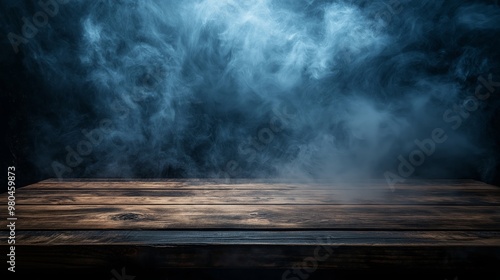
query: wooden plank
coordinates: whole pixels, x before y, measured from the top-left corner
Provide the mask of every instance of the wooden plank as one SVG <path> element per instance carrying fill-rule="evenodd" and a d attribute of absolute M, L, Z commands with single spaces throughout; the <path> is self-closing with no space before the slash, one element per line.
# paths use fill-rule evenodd
<path fill-rule="evenodd" d="M 386 179 L 355 179 L 349 180 L 335 179 L 281 178 L 231 178 L 227 179 L 221 178 L 66 178 L 62 179 L 52 178 L 40 181 L 39 183 L 53 184 L 66 183 L 92 183 L 96 182 L 101 183 L 111 182 L 134 183 L 152 183 L 163 184 L 163 183 L 208 185 L 215 184 L 333 184 L 337 184 L 350 183 L 367 185 L 372 184 L 380 184 L 387 185 Z M 408 179 L 398 184 L 403 185 L 433 185 L 437 184 L 460 185 L 468 184 L 479 185 L 489 185 L 480 181 L 471 179 Z"/>
<path fill-rule="evenodd" d="M 153 245 L 157 246 L 176 245 L 228 245 L 232 244 L 245 245 L 288 245 L 293 246 L 297 245 L 354 246 L 367 246 L 371 245 L 378 246 L 461 246 L 496 247 L 500 249 L 500 231 L 327 231 L 254 231 L 250 230 L 240 231 L 170 230 L 169 231 L 143 230 L 136 231 L 130 230 L 90 230 L 82 231 L 46 230 L 44 231 L 17 231 L 16 240 L 24 246 L 30 245 L 35 246 L 92 245 Z M 6 245 L 7 238 L 3 235 L 0 239 Z"/>
<path fill-rule="evenodd" d="M 61 205 L 23 205 L 16 208 L 18 220 L 16 226 L 19 230 L 50 229 L 211 229 L 274 229 L 278 230 L 309 229 L 336 229 L 341 230 L 354 229 L 424 230 L 499 230 L 500 218 L 500 208 L 496 206 L 476 206 L 472 207 L 450 206 L 435 206 L 347 205 L 156 205 L 79 205 L 75 206 Z M 6 224 L 5 213 L 1 218 Z"/>
<path fill-rule="evenodd" d="M 438 271 L 457 270 L 495 270 L 500 262 L 500 233 L 471 231 L 463 232 L 437 231 L 433 232 L 413 231 L 256 231 L 80 231 L 19 231 L 16 237 L 20 245 L 16 250 L 18 263 L 22 264 L 23 271 L 43 272 L 58 271 L 82 272 L 100 270 L 107 271 L 126 264 L 129 269 L 138 267 L 142 270 L 156 270 L 175 268 L 216 268 L 220 269 L 235 268 L 283 269 L 282 274 L 287 269 L 303 265 L 305 260 L 314 260 L 318 269 L 365 270 L 434 270 Z M 1 244 L 6 244 L 4 236 Z"/>
<path fill-rule="evenodd" d="M 59 190 L 88 189 L 104 189 L 108 190 L 125 189 L 133 190 L 142 189 L 169 189 L 234 190 L 238 189 L 257 190 L 281 190 L 302 189 L 306 190 L 327 189 L 336 189 L 340 190 L 344 189 L 364 191 L 370 189 L 392 190 L 385 180 L 361 180 L 356 182 L 326 181 L 297 181 L 270 179 L 263 180 L 251 179 L 243 179 L 227 181 L 220 179 L 185 179 L 143 180 L 105 179 L 69 180 L 58 181 L 57 179 L 50 179 L 22 188 L 31 189 Z M 411 189 L 426 191 L 427 190 L 448 190 L 452 189 L 457 190 L 464 189 L 477 190 L 481 189 L 488 190 L 498 190 L 498 187 L 486 184 L 478 181 L 468 180 L 408 180 L 407 182 L 396 185 L 394 190 Z"/>
<path fill-rule="evenodd" d="M 337 205 L 341 204 L 345 205 L 356 204 L 374 205 L 378 204 L 389 205 L 411 205 L 415 204 L 426 205 L 500 205 L 500 190 L 434 190 L 430 191 L 410 190 L 400 190 L 396 192 L 380 189 L 361 192 L 357 190 L 340 190 L 334 189 L 312 190 L 295 189 L 287 190 L 249 190 L 245 189 L 231 190 L 202 190 L 184 189 L 174 190 L 170 189 L 164 190 L 160 189 L 132 190 L 120 189 L 110 190 L 80 189 L 63 192 L 59 190 L 21 189 L 16 192 L 16 205 L 35 205 L 40 204 L 53 205 L 124 205 L 128 204 L 147 205 L 207 205 L 230 204 L 273 204 L 277 205 L 298 204 L 305 204 L 318 205 L 323 204 Z M 6 200 L 7 194 L 3 193 L 0 197 Z"/>
<path fill-rule="evenodd" d="M 100 267 L 116 268 L 127 264 L 144 269 L 195 268 L 280 268 L 287 269 L 302 264 L 304 260 L 314 258 L 315 246 L 306 245 L 290 246 L 271 245 L 267 246 L 257 245 L 248 246 L 231 244 L 227 246 L 187 246 L 183 245 L 159 247 L 141 246 L 91 245 L 87 246 L 74 245 L 68 246 L 23 246 L 18 248 L 18 262 L 23 264 L 23 269 L 46 270 L 51 269 L 59 271 L 66 269 L 93 269 Z M 412 247 L 400 246 L 340 246 L 338 247 L 328 247 L 332 252 L 331 256 L 320 262 L 316 262 L 319 269 L 342 269 L 363 270 L 376 269 L 381 270 L 392 269 L 427 270 L 439 270 L 496 269 L 500 260 L 497 248 L 482 247 L 468 248 L 452 246 L 435 246 L 431 247 L 423 246 Z"/>
<path fill-rule="evenodd" d="M 313 257 L 318 247 L 332 249 L 328 258 L 318 262 L 318 269 L 381 271 L 409 270 L 414 271 L 496 271 L 500 262 L 500 193 L 499 188 L 475 181 L 431 180 L 422 181 L 414 180 L 399 184 L 393 193 L 384 180 L 373 180 L 353 183 L 320 181 L 310 182 L 288 180 L 239 180 L 169 179 L 163 180 L 79 179 L 66 181 L 48 180 L 18 189 L 16 193 L 16 256 L 16 261 L 26 270 L 36 275 L 41 272 L 56 273 L 66 269 L 69 275 L 101 268 L 107 279 L 113 278 L 108 271 L 125 266 L 148 271 L 183 268 L 190 269 L 215 268 L 219 269 L 242 268 L 289 269 Z M 0 212 L 2 233 L 6 231 L 6 212 Z M 2 235 L 0 247 L 7 249 L 6 235 Z"/>

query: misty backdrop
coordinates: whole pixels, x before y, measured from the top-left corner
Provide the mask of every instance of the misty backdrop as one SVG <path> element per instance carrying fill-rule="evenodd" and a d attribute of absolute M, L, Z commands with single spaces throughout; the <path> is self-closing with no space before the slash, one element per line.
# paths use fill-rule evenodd
<path fill-rule="evenodd" d="M 7 118 L 4 162 L 16 166 L 25 181 L 34 181 L 47 178 L 94 177 L 215 177 L 220 178 L 265 177 L 346 179 L 383 178 L 396 182 L 411 178 L 472 178 L 491 183 L 499 183 L 500 156 L 500 7 L 495 1 L 321 0 L 144 0 L 62 0 L 16 1 L 3 0 L 0 4 L 2 45 L 1 60 L 2 113 Z"/>

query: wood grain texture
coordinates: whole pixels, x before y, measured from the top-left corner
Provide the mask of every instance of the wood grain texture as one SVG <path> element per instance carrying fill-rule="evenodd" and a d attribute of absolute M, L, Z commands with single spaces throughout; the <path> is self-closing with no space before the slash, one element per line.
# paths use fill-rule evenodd
<path fill-rule="evenodd" d="M 19 230 L 70 229 L 76 230 L 81 229 L 278 229 L 350 229 L 435 230 L 497 230 L 500 219 L 500 206 L 490 206 L 463 207 L 459 206 L 439 206 L 417 207 L 413 205 L 407 206 L 361 205 L 107 205 L 103 206 L 91 205 L 21 205 L 16 208 L 18 220 L 17 226 Z M 6 224 L 5 213 L 1 218 Z"/>
<path fill-rule="evenodd" d="M 493 246 L 500 246 L 500 232 L 496 231 L 326 231 L 257 231 L 253 230 L 237 231 L 173 230 L 168 231 L 148 230 L 79 230 L 70 231 L 60 230 L 47 230 L 43 231 L 18 231 L 16 238 L 20 243 L 27 246 L 96 245 L 106 245 L 111 243 L 115 245 L 159 245 L 163 246 L 188 245 L 268 245 L 355 246 L 446 246 L 482 247 Z M 0 240 L 5 241 L 3 236 Z"/>
<path fill-rule="evenodd" d="M 255 190 L 284 190 L 301 189 L 305 190 L 328 189 L 342 189 L 363 191 L 369 189 L 392 190 L 385 180 L 381 180 L 335 181 L 318 180 L 312 181 L 305 181 L 286 179 L 233 179 L 229 180 L 219 179 L 140 179 L 67 179 L 60 181 L 56 179 L 48 179 L 32 185 L 23 187 L 27 189 L 40 189 L 45 190 L 49 189 L 60 190 L 90 189 L 97 190 L 102 189 L 106 190 L 127 189 L 135 190 L 158 189 L 187 189 L 204 190 L 208 189 L 217 190 L 236 190 L 240 189 Z M 394 190 L 409 189 L 424 190 L 428 189 L 435 190 L 443 189 L 448 190 L 452 189 L 455 190 L 465 189 L 478 190 L 482 189 L 491 190 L 498 190 L 498 187 L 486 184 L 482 182 L 471 180 L 408 180 L 403 183 L 394 185 Z"/>
<path fill-rule="evenodd" d="M 315 247 L 306 245 L 285 246 L 275 245 L 242 245 L 232 244 L 227 246 L 216 245 L 199 246 L 187 246 L 183 245 L 171 246 L 135 246 L 95 245 L 45 246 L 23 246 L 19 251 L 19 262 L 29 264 L 29 269 L 35 270 L 92 269 L 99 267 L 122 267 L 124 263 L 129 267 L 139 267 L 143 269 L 196 268 L 280 268 L 284 271 L 289 268 L 296 267 L 305 263 L 304 267 L 310 267 L 315 266 L 321 269 L 380 270 L 384 269 L 437 270 L 491 269 L 499 264 L 498 249 L 489 247 L 473 247 L 469 248 L 450 246 L 443 247 L 429 246 L 408 247 L 404 246 L 358 246 L 328 247 L 332 254 L 325 257 L 327 251 L 321 251 L 321 261 L 313 262 Z"/>
<path fill-rule="evenodd" d="M 20 232 L 18 238 L 23 245 L 18 252 L 20 256 L 19 261 L 28 265 L 32 270 L 49 269 L 89 269 L 124 264 L 154 269 L 163 269 L 184 267 L 197 268 L 287 268 L 302 264 L 306 260 L 315 260 L 319 269 L 413 269 L 426 270 L 486 269 L 494 267 L 499 259 L 500 234 L 496 232 L 398 232 L 376 231 L 369 232 L 357 231 L 295 231 L 287 232 L 265 231 L 231 231 L 225 232 L 207 231 L 35 231 L 33 232 Z"/>
<path fill-rule="evenodd" d="M 387 189 L 376 189 L 367 191 L 330 189 L 310 190 L 305 189 L 277 190 L 250 190 L 246 189 L 232 190 L 157 189 L 137 190 L 118 189 L 112 190 L 79 189 L 70 191 L 56 190 L 22 189 L 17 192 L 16 199 L 16 204 L 21 205 L 119 205 L 190 205 L 247 204 L 255 205 L 259 204 L 280 205 L 284 204 L 295 205 L 301 204 L 312 205 L 328 204 L 335 205 L 479 205 L 485 206 L 494 205 L 500 205 L 500 190 L 430 190 L 410 190 L 406 189 L 393 192 Z M 6 193 L 0 196 L 6 200 Z"/>
<path fill-rule="evenodd" d="M 500 188 L 472 180 L 409 180 L 391 190 L 384 180 L 345 182 L 274 180 L 154 179 L 149 180 L 103 179 L 77 179 L 61 181 L 51 179 L 18 189 L 16 193 L 16 233 L 18 261 L 23 264 L 24 269 L 36 272 L 65 270 L 85 272 L 96 268 L 104 271 L 125 265 L 145 270 L 187 268 L 243 268 L 288 269 L 312 258 L 319 247 L 332 253 L 325 260 L 318 262 L 318 269 L 360 270 L 364 271 L 398 269 L 443 271 L 468 270 L 474 271 L 495 270 L 500 262 Z M 6 232 L 6 212 L 0 212 L 1 232 Z M 0 248 L 7 247 L 6 238 L 2 235 Z M 0 197 L 6 199 L 5 192 Z"/>

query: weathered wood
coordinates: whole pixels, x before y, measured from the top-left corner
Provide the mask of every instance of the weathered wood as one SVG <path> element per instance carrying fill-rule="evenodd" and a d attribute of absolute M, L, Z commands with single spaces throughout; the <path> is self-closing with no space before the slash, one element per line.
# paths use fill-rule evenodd
<path fill-rule="evenodd" d="M 90 205 L 22 205 L 17 207 L 18 228 L 22 230 L 45 229 L 197 229 L 352 229 L 433 230 L 499 230 L 500 206 L 478 206 L 472 207 L 450 206 L 421 206 L 347 205 L 108 205 L 104 206 Z M 4 214 L 1 219 L 6 223 Z"/>
<path fill-rule="evenodd" d="M 19 243 L 28 246 L 93 245 L 155 245 L 160 246 L 191 245 L 272 245 L 349 246 L 367 246 L 371 245 L 378 246 L 462 246 L 466 247 L 479 246 L 500 246 L 500 231 L 494 231 L 327 231 L 256 231 L 252 230 L 238 231 L 172 230 L 167 231 L 149 230 L 134 231 L 130 230 L 76 230 L 72 231 L 58 230 L 46 230 L 42 231 L 18 231 L 16 238 Z M 0 240 L 5 241 L 5 236 Z"/>
<path fill-rule="evenodd" d="M 303 264 L 305 259 L 310 260 L 304 267 L 316 266 L 321 269 L 349 269 L 353 270 L 388 269 L 435 270 L 491 269 L 499 264 L 498 249 L 489 247 L 473 247 L 469 248 L 450 246 L 419 246 L 415 247 L 397 246 L 351 246 L 329 247 L 332 253 L 326 258 L 313 264 L 311 260 L 314 256 L 315 246 L 305 245 L 290 246 L 268 245 L 253 245 L 249 246 L 232 244 L 227 246 L 216 245 L 212 246 L 187 246 L 183 245 L 169 246 L 121 246 L 109 245 L 29 246 L 22 246 L 19 251 L 19 262 L 27 264 L 29 269 L 38 270 L 51 269 L 55 271 L 66 269 L 94 269 L 98 267 L 120 267 L 124 264 L 150 269 L 190 268 L 280 268 L 284 271 L 289 268 Z M 327 255 L 323 249 L 321 257 Z"/>
<path fill-rule="evenodd" d="M 500 261 L 500 188 L 475 181 L 428 180 L 424 181 L 409 180 L 390 189 L 384 180 L 359 181 L 354 183 L 318 181 L 271 180 L 163 179 L 154 180 L 94 179 L 56 180 L 52 179 L 18 189 L 16 193 L 16 253 L 19 266 L 35 275 L 65 271 L 70 275 L 97 270 L 103 271 L 106 279 L 111 279 L 110 270 L 124 266 L 149 271 L 176 269 L 254 269 L 258 268 L 287 270 L 313 258 L 316 248 L 331 250 L 331 255 L 317 263 L 317 269 L 359 271 L 447 271 L 495 271 Z M 0 212 L 2 232 L 6 231 L 6 212 Z M 6 235 L 2 235 L 0 248 L 7 247 Z"/>
<path fill-rule="evenodd" d="M 29 269 L 89 269 L 123 263 L 132 263 L 139 266 L 157 269 L 180 268 L 287 268 L 303 263 L 305 259 L 314 260 L 319 269 L 412 269 L 447 270 L 471 268 L 472 261 L 481 261 L 479 267 L 486 269 L 495 266 L 495 262 L 500 260 L 500 232 L 399 232 L 375 231 L 371 232 L 349 231 L 293 231 L 289 232 L 243 231 L 218 232 L 214 231 L 85 231 L 34 231 L 36 232 L 19 232 L 18 241 L 23 244 L 18 253 L 20 262 L 27 264 Z"/>
<path fill-rule="evenodd" d="M 262 232 L 250 231 L 228 232 L 184 231 L 161 232 L 155 231 L 48 232 L 44 231 L 28 234 L 20 233 L 19 241 L 24 244 L 18 252 L 20 262 L 29 266 L 24 268 L 36 271 L 51 269 L 55 271 L 80 269 L 87 270 L 102 267 L 115 268 L 125 264 L 131 266 L 157 270 L 173 268 L 280 268 L 284 271 L 293 266 L 306 267 L 315 266 L 319 269 L 366 270 L 404 269 L 409 270 L 434 270 L 441 271 L 493 269 L 500 259 L 498 248 L 500 242 L 498 233 L 480 232 L 432 232 L 317 232 Z"/>
<path fill-rule="evenodd" d="M 20 189 L 17 193 L 15 202 L 19 205 L 48 205 L 52 204 L 63 205 L 125 205 L 129 204 L 146 205 L 206 205 L 229 204 L 272 204 L 276 205 L 285 204 L 301 204 L 318 205 L 322 204 L 343 205 L 357 204 L 370 205 L 479 205 L 485 206 L 492 205 L 500 205 L 500 190 L 451 190 L 411 190 L 405 189 L 392 192 L 387 189 L 373 189 L 368 191 L 328 189 L 312 190 L 297 189 L 283 190 L 250 190 L 246 189 L 228 190 L 159 189 L 135 190 L 120 189 L 110 190 L 84 189 L 80 188 L 68 191 L 50 189 L 46 190 L 36 189 Z M 3 193 L 0 197 L 6 199 L 7 195 Z"/>
<path fill-rule="evenodd" d="M 258 190 L 280 190 L 303 189 L 307 190 L 326 189 L 343 189 L 363 191 L 369 189 L 378 189 L 396 191 L 403 189 L 430 190 L 449 189 L 458 190 L 463 189 L 478 190 L 482 189 L 491 190 L 498 190 L 498 187 L 472 180 L 409 180 L 396 185 L 392 188 L 387 184 L 386 180 L 363 180 L 346 182 L 342 181 L 324 181 L 326 180 L 305 181 L 285 179 L 281 180 L 277 179 L 234 179 L 230 180 L 218 179 L 156 179 L 152 180 L 124 179 L 66 179 L 62 181 L 55 179 L 50 179 L 25 187 L 27 189 L 41 189 L 45 190 L 52 189 L 56 190 L 93 189 L 97 190 L 102 189 L 108 190 L 125 189 L 137 190 L 154 189 L 188 189 L 203 190 L 207 189 L 218 190 L 233 190 L 237 189 Z"/>

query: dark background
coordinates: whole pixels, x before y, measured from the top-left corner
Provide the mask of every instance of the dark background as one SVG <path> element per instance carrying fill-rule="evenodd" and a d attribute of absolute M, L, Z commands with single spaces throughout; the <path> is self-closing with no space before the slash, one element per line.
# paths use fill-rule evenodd
<path fill-rule="evenodd" d="M 293 48 L 249 23 L 234 22 L 247 7 L 214 8 L 204 26 L 180 7 L 194 2 L 155 1 L 155 5 L 137 1 L 73 1 L 59 5 L 59 13 L 15 54 L 7 36 L 11 32 L 21 34 L 23 16 L 30 19 L 40 8 L 35 1 L 2 1 L 0 5 L 2 46 L 0 70 L 1 111 L 5 120 L 2 139 L 2 167 L 15 166 L 18 187 L 56 176 L 54 161 L 65 164 L 69 146 L 75 150 L 79 142 L 87 139 L 83 132 L 99 128 L 102 120 L 110 120 L 113 126 L 92 149 L 91 153 L 62 177 L 141 177 L 145 178 L 218 177 L 284 177 L 329 178 L 347 174 L 353 177 L 384 177 L 384 171 L 397 172 L 398 155 L 407 156 L 415 147 L 414 140 L 428 138 L 435 127 L 443 127 L 450 138 L 410 176 L 418 178 L 471 178 L 500 186 L 500 88 L 494 93 L 455 131 L 443 119 L 443 112 L 466 103 L 479 83 L 479 78 L 493 74 L 493 81 L 500 81 L 500 8 L 495 1 L 274 1 L 269 14 L 255 14 L 263 22 L 275 24 L 286 35 L 295 31 L 306 39 L 291 39 L 291 44 L 312 42 L 304 62 L 296 59 L 293 67 L 286 64 Z M 100 44 L 89 44 L 89 23 L 100 26 Z M 329 16 L 344 29 L 332 35 L 325 31 Z M 269 138 L 270 123 L 277 117 L 281 128 Z M 323 69 L 313 62 L 323 57 L 327 62 Z M 316 49 L 334 42 L 321 53 Z M 346 15 L 353 23 L 345 23 L 342 17 Z M 278 11 L 289 11 L 291 15 L 280 15 Z M 252 42 L 249 47 L 243 44 L 246 38 Z M 215 6 L 205 1 L 205 8 Z M 117 80 L 109 73 L 118 73 Z M 255 42 L 266 37 L 269 41 Z M 305 32 L 301 27 L 311 25 Z"/>

